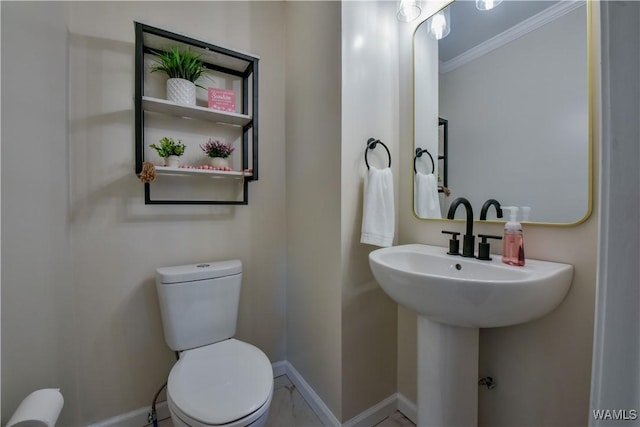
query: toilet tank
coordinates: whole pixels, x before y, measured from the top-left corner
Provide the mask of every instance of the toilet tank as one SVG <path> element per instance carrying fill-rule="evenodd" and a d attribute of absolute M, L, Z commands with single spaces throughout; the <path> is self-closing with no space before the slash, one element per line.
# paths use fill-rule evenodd
<path fill-rule="evenodd" d="M 161 268 L 156 269 L 156 284 L 166 344 L 175 351 L 185 350 L 210 344 L 235 336 L 242 275 L 242 265 L 240 260 L 232 260 Z"/>

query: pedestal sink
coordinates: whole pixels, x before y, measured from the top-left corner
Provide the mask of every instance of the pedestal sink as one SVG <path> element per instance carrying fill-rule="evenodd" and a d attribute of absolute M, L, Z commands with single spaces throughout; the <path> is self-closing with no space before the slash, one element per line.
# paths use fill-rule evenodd
<path fill-rule="evenodd" d="M 490 262 L 446 254 L 446 248 L 419 244 L 409 244 L 375 250 L 370 253 L 369 260 L 373 275 L 386 293 L 396 302 L 418 313 L 418 426 L 477 427 L 478 342 L 479 328 L 508 326 L 535 320 L 549 313 L 559 305 L 568 292 L 573 276 L 573 265 L 528 259 L 524 267 L 510 266 L 502 263 L 499 256 L 494 256 Z"/>

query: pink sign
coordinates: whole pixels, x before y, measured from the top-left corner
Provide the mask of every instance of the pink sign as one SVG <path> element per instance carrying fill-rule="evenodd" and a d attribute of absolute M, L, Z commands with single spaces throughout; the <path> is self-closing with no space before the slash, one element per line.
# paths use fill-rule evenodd
<path fill-rule="evenodd" d="M 208 107 L 214 109 L 222 111 L 231 112 L 235 112 L 235 94 L 233 90 L 214 88 L 209 87 L 208 90 Z"/>

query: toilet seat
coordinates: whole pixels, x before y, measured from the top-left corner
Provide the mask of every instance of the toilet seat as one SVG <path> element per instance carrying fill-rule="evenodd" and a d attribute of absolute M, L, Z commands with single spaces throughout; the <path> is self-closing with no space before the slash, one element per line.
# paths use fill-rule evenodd
<path fill-rule="evenodd" d="M 182 352 L 179 359 L 170 372 L 167 388 L 167 399 L 170 410 L 186 424 L 192 426 L 237 426 L 250 424 L 260 417 L 268 410 L 273 392 L 273 374 L 270 361 L 262 351 L 252 345 L 232 338 L 213 344 Z"/>

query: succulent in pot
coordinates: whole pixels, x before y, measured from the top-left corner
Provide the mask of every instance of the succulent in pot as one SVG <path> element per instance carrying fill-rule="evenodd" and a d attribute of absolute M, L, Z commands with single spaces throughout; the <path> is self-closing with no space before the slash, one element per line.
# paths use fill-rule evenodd
<path fill-rule="evenodd" d="M 217 168 L 226 170 L 230 169 L 228 158 L 233 152 L 236 149 L 230 145 L 218 140 L 215 140 L 210 138 L 208 142 L 199 146 L 206 153 L 210 160 L 211 165 Z"/>
<path fill-rule="evenodd" d="M 168 75 L 167 86 L 167 100 L 182 104 L 195 105 L 196 101 L 196 87 L 202 87 L 195 82 L 202 77 L 204 73 L 208 71 L 201 59 L 201 55 L 195 53 L 188 50 L 182 50 L 176 47 L 172 47 L 166 52 L 157 50 L 153 52 L 157 58 L 157 65 L 151 67 L 150 72 L 162 72 Z"/>
<path fill-rule="evenodd" d="M 164 158 L 165 162 L 165 166 L 175 167 L 179 167 L 179 157 L 183 155 L 185 151 L 186 147 L 184 143 L 179 139 L 176 143 L 173 138 L 163 137 L 159 142 L 160 145 L 152 144 L 151 143 L 150 148 L 155 149 L 160 157 Z"/>

